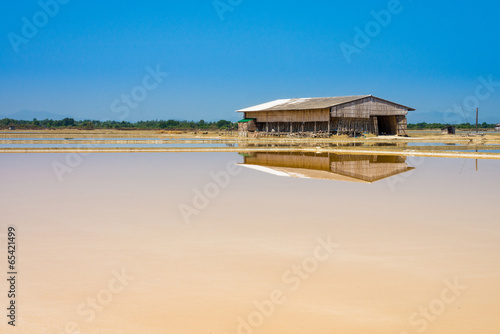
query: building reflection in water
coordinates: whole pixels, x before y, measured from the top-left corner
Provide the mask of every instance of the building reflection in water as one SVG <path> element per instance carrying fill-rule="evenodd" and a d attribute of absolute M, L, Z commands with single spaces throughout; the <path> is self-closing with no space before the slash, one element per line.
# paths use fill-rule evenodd
<path fill-rule="evenodd" d="M 323 179 L 330 180 L 354 182 L 371 183 L 399 174 L 415 169 L 413 167 L 409 167 L 404 156 L 350 155 L 327 153 L 297 152 L 253 152 L 251 153 L 239 153 L 244 157 L 244 162 L 238 165 L 245 167 L 279 176 L 302 178 Z"/>

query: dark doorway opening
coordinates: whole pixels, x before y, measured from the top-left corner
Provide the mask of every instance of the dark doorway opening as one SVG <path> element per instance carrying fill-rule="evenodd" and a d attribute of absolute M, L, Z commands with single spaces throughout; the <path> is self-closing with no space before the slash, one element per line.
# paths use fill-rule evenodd
<path fill-rule="evenodd" d="M 396 117 L 394 116 L 378 116 L 378 125 L 379 135 L 396 135 L 397 133 L 397 126 Z"/>

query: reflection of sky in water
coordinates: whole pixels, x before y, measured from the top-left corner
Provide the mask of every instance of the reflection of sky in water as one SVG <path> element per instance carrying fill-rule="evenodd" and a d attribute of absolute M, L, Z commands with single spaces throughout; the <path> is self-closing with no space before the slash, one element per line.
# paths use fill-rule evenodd
<path fill-rule="evenodd" d="M 204 147 L 219 148 L 228 147 L 228 144 L 211 144 L 199 143 L 197 144 L 0 144 L 0 148 L 187 148 Z M 231 144 L 231 147 L 237 147 L 237 144 Z"/>
<path fill-rule="evenodd" d="M 266 300 L 275 289 L 283 290 L 287 302 L 276 306 L 276 313 L 259 329 L 259 333 L 332 333 L 340 331 L 344 334 L 417 332 L 408 323 L 408 316 L 440 297 L 448 279 L 468 287 L 429 328 L 428 333 L 495 333 L 500 327 L 498 289 L 500 273 L 500 228 L 497 210 L 500 160 L 479 160 L 477 173 L 474 160 L 407 157 L 404 162 L 416 169 L 369 184 L 306 178 L 280 177 L 257 170 L 238 168 L 237 174 L 228 177 L 227 170 L 246 158 L 235 153 L 176 153 L 102 154 L 1 154 L 0 199 L 3 209 L 0 224 L 0 236 L 10 223 L 18 227 L 22 300 L 22 333 L 60 333 L 71 319 L 83 326 L 82 333 L 139 333 L 235 333 L 239 317 L 246 318 L 255 308 L 253 302 Z M 76 312 L 78 306 L 107 288 L 113 272 L 123 270 L 134 277 L 127 287 L 113 298 L 91 323 Z M 332 255 L 307 274 L 296 292 L 282 279 L 293 266 L 300 266 L 314 255 L 319 239 L 329 237 L 339 245 Z M 352 164 L 353 159 L 337 156 L 324 165 L 340 174 L 357 174 L 365 163 L 376 168 L 391 161 L 368 156 Z M 314 160 L 284 158 L 280 168 L 297 167 L 314 169 L 319 167 Z M 68 160 L 73 164 L 59 183 L 53 166 L 66 165 Z M 182 205 L 193 208 L 190 224 L 186 224 L 180 209 Z M 0 332 L 9 333 L 6 322 L 1 321 Z M 1 280 L 0 291 L 7 291 L 6 280 Z M 262 156 L 259 162 L 279 163 Z"/>
<path fill-rule="evenodd" d="M 477 150 L 477 152 L 490 153 L 500 153 L 500 150 Z"/>
<path fill-rule="evenodd" d="M 429 143 L 422 143 L 418 142 L 420 143 L 408 143 L 408 146 L 451 146 L 449 147 L 458 146 L 467 146 L 467 144 L 465 143 Z M 482 144 L 485 146 L 500 146 L 500 144 Z"/>
<path fill-rule="evenodd" d="M 123 141 L 129 140 L 133 141 L 142 140 L 161 141 L 166 140 L 170 141 L 191 140 L 204 140 L 208 141 L 213 140 L 218 140 L 215 138 L 157 138 L 159 137 L 151 138 L 119 138 L 121 137 L 113 138 L 96 138 L 92 137 L 88 138 L 40 138 L 33 137 L 19 138 L 6 138 L 0 137 L 0 140 L 57 140 L 80 141 L 87 141 L 91 140 L 100 141 L 112 140 L 114 141 L 118 140 Z"/>

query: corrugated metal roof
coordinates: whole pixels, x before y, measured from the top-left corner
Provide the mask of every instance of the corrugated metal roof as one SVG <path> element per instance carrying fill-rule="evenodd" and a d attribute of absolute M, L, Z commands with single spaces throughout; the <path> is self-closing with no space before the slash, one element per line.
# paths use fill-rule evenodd
<path fill-rule="evenodd" d="M 283 99 L 273 101 L 259 105 L 239 110 L 236 112 L 246 112 L 269 111 L 298 110 L 325 109 L 366 98 L 371 97 L 375 97 L 371 95 L 357 95 L 355 96 L 342 96 L 338 97 L 316 98 Z M 408 108 L 408 110 L 415 110 L 412 108 L 408 107 L 389 101 L 378 98 L 378 99 Z"/>

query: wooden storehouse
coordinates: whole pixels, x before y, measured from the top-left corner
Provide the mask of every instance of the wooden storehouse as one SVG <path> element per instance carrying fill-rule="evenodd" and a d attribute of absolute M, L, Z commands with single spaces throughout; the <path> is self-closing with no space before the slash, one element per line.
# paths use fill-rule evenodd
<path fill-rule="evenodd" d="M 500 131 L 500 123 L 495 126 L 495 131 Z"/>
<path fill-rule="evenodd" d="M 371 183 L 415 169 L 406 164 L 406 157 L 402 156 L 381 156 L 359 155 L 342 155 L 330 153 L 288 152 L 253 152 L 250 154 L 242 154 L 244 157 L 244 163 L 239 165 L 263 172 L 279 176 L 298 178 L 307 178 L 354 182 L 363 183 Z"/>
<path fill-rule="evenodd" d="M 240 136 L 251 136 L 251 132 L 266 133 L 292 133 L 299 132 L 304 133 L 308 132 L 334 134 L 356 134 L 369 133 L 377 135 L 396 135 L 403 136 L 407 135 L 407 117 L 408 111 L 414 111 L 415 109 L 369 95 L 351 96 L 321 98 L 283 99 L 236 111 L 244 114 L 244 120 L 239 123 Z"/>

